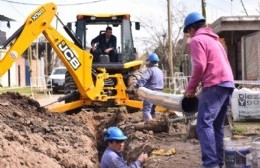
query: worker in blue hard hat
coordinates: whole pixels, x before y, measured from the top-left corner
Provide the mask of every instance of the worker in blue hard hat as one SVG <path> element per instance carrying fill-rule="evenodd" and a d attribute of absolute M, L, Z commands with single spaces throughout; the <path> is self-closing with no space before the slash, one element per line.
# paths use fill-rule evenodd
<path fill-rule="evenodd" d="M 125 141 L 127 138 L 124 134 L 120 128 L 116 127 L 111 127 L 108 129 L 104 129 L 103 133 L 104 139 L 108 144 L 108 146 L 103 155 L 101 159 L 101 168 L 141 168 L 144 163 L 148 159 L 148 155 L 145 153 L 141 153 L 137 160 L 134 162 L 128 165 L 126 161 L 124 159 L 122 155 L 122 153 L 124 149 Z"/>
<path fill-rule="evenodd" d="M 156 53 L 152 53 L 148 55 L 147 62 L 146 67 L 147 65 L 147 69 L 144 73 L 143 72 L 141 77 L 137 82 L 136 86 L 137 88 L 141 87 L 145 87 L 151 90 L 158 91 L 163 91 L 164 83 L 164 76 L 162 71 L 158 66 L 159 61 L 160 61 L 158 56 Z M 143 120 L 146 121 L 152 120 L 155 116 L 155 111 L 156 105 L 155 105 L 151 103 L 146 100 L 143 101 L 143 106 L 142 110 L 143 114 Z"/>
<path fill-rule="evenodd" d="M 223 126 L 234 87 L 234 81 L 231 67 L 226 53 L 224 48 L 220 42 L 218 35 L 212 32 L 211 28 L 205 26 L 205 18 L 200 14 L 196 12 L 192 12 L 185 18 L 184 25 L 184 33 L 189 33 L 190 37 L 192 38 L 189 44 L 190 53 L 193 64 L 193 70 L 186 89 L 185 94 L 186 97 L 194 97 L 199 83 L 201 83 L 203 88 L 199 95 L 199 100 L 197 122 L 197 133 L 200 143 L 203 164 L 199 168 L 218 168 L 223 166 L 224 149 L 223 144 L 224 133 Z"/>

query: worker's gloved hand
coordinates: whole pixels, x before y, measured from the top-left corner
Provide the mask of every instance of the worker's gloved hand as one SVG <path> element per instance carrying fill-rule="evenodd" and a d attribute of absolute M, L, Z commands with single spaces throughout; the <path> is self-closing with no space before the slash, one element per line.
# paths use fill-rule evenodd
<path fill-rule="evenodd" d="M 137 160 L 138 160 L 143 164 L 147 161 L 148 157 L 148 154 L 143 152 L 139 155 L 139 156 Z"/>
<path fill-rule="evenodd" d="M 137 91 L 139 87 L 138 83 L 137 85 L 136 83 L 133 88 L 133 91 L 135 95 L 137 95 Z"/>
<path fill-rule="evenodd" d="M 195 93 L 193 92 L 187 92 L 187 90 L 184 94 L 184 96 L 188 98 L 192 98 L 195 97 Z"/>
<path fill-rule="evenodd" d="M 137 91 L 139 87 L 139 86 L 140 85 L 137 84 L 133 85 L 129 88 L 126 89 L 126 93 L 137 95 Z"/>

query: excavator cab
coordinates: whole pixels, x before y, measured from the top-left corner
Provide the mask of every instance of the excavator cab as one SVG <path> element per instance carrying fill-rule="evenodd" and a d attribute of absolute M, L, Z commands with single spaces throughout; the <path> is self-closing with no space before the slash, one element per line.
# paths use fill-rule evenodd
<path fill-rule="evenodd" d="M 70 29 L 75 32 L 76 37 L 77 37 L 81 44 L 82 48 L 88 51 L 93 55 L 92 70 L 92 79 L 95 84 L 98 80 L 97 76 L 99 73 L 106 72 L 110 77 L 104 80 L 104 85 L 102 93 L 111 100 L 100 102 L 99 103 L 103 107 L 109 107 L 118 105 L 123 104 L 131 105 L 141 107 L 139 102 L 137 106 L 134 102 L 130 102 L 129 97 L 125 93 L 125 89 L 133 86 L 137 79 L 140 75 L 140 68 L 144 61 L 137 60 L 137 55 L 133 40 L 132 31 L 132 23 L 134 23 L 134 30 L 140 30 L 140 22 L 130 22 L 130 14 L 79 14 L 75 23 L 75 31 L 73 28 L 71 23 L 68 24 Z M 91 52 L 91 43 L 92 39 L 105 32 L 106 26 L 110 26 L 112 29 L 112 33 L 117 39 L 117 62 L 107 61 L 107 55 L 100 53 L 98 61 L 95 59 L 96 55 Z M 65 78 L 65 94 L 70 94 L 75 91 L 78 91 L 75 83 L 75 79 L 71 79 L 73 75 L 71 75 L 67 71 Z M 70 99 L 65 100 L 65 103 L 68 103 L 76 101 L 80 99 L 80 95 L 75 95 Z M 136 108 L 132 109 L 136 111 Z"/>
<path fill-rule="evenodd" d="M 136 50 L 134 46 L 133 38 L 132 33 L 132 23 L 135 23 L 135 31 L 140 29 L 140 22 L 130 22 L 130 14 L 81 14 L 77 16 L 77 20 L 75 25 L 76 29 L 75 31 L 82 44 L 83 48 L 90 50 L 91 46 L 91 40 L 100 34 L 105 32 L 105 28 L 108 26 L 112 27 L 113 31 L 113 35 L 115 35 L 117 39 L 117 61 L 109 63 L 100 61 L 99 62 L 93 61 L 93 67 L 97 68 L 100 67 L 108 69 L 122 69 L 124 63 L 128 63 L 136 60 Z M 139 66 L 134 63 L 133 66 Z M 138 61 L 139 65 L 142 64 Z"/>

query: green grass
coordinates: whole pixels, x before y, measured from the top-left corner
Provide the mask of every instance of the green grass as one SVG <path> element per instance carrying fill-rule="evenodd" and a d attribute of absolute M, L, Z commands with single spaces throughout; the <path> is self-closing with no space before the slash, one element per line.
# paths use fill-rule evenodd
<path fill-rule="evenodd" d="M 246 121 L 242 122 L 234 122 L 234 126 L 233 130 L 234 134 L 258 134 L 256 135 L 260 136 L 260 126 L 259 121 Z"/>
<path fill-rule="evenodd" d="M 1 87 L 0 89 L 0 93 L 13 92 L 17 92 L 21 94 L 30 94 L 31 92 L 31 87 Z"/>
<path fill-rule="evenodd" d="M 233 131 L 234 134 L 243 134 L 247 132 L 247 128 L 240 126 L 234 126 Z"/>
<path fill-rule="evenodd" d="M 0 87 L 0 93 L 13 92 L 18 93 L 25 96 L 32 97 L 32 92 L 31 87 Z M 36 98 L 41 96 L 45 93 L 43 91 L 39 91 L 33 90 L 34 97 Z"/>

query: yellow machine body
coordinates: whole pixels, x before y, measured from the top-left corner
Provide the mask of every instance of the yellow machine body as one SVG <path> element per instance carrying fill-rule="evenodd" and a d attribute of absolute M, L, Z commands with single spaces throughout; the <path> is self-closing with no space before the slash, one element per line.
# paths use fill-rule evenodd
<path fill-rule="evenodd" d="M 102 103 L 110 102 L 108 106 L 126 106 L 138 109 L 142 108 L 142 101 L 135 99 L 130 99 L 126 91 L 127 86 L 125 77 L 119 72 L 117 73 L 109 73 L 106 68 L 98 67 L 96 76 L 94 81 L 92 72 L 93 68 L 93 56 L 88 49 L 84 49 L 74 42 L 70 41 L 57 31 L 51 24 L 51 23 L 57 12 L 57 6 L 53 3 L 47 3 L 34 10 L 27 18 L 25 22 L 7 41 L 4 47 L 8 46 L 9 48 L 0 62 L 0 77 L 7 72 L 12 65 L 25 51 L 38 36 L 42 33 L 55 51 L 60 59 L 71 75 L 77 87 L 77 89 L 80 95 L 78 100 L 73 101 L 51 108 L 50 111 L 55 112 L 64 112 L 85 106 L 92 106 L 97 102 Z M 143 63 L 142 61 L 134 60 L 129 62 L 124 62 L 122 66 L 124 70 L 132 70 L 130 71 L 138 70 Z M 105 86 L 104 81 L 107 79 L 112 79 L 116 81 L 114 86 L 110 87 Z M 114 92 L 114 95 L 107 95 L 108 91 Z"/>

